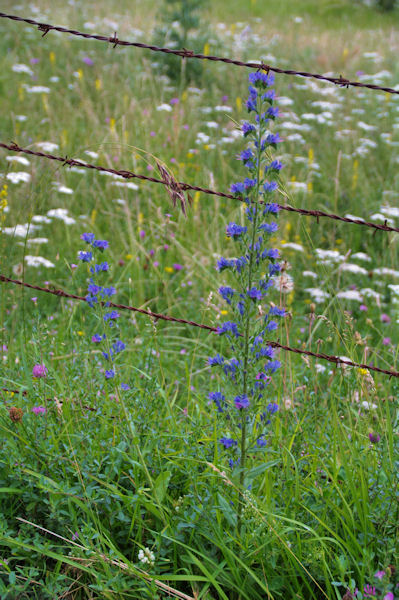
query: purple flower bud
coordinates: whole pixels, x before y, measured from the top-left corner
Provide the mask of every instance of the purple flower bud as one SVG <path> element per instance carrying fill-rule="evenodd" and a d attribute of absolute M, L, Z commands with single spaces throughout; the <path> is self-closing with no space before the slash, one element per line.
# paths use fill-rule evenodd
<path fill-rule="evenodd" d="M 48 375 L 48 371 L 47 367 L 43 364 L 37 364 L 33 367 L 32 372 L 32 376 L 35 378 L 44 378 Z"/>

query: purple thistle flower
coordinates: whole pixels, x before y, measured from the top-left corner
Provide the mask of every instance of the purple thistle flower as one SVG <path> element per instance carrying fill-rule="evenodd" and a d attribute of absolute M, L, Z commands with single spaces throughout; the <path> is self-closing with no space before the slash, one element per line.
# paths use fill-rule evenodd
<path fill-rule="evenodd" d="M 377 444 L 380 440 L 381 438 L 380 434 L 372 432 L 370 432 L 368 437 L 369 437 L 370 442 L 373 444 Z"/>
<path fill-rule="evenodd" d="M 35 415 L 44 414 L 46 413 L 46 408 L 42 406 L 33 406 L 31 410 Z"/>

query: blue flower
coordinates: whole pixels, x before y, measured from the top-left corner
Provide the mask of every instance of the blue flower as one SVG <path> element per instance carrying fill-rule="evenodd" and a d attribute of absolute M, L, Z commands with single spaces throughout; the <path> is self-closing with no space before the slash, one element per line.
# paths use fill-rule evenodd
<path fill-rule="evenodd" d="M 92 336 L 91 341 L 94 343 L 99 343 L 107 336 L 103 335 L 96 334 Z"/>
<path fill-rule="evenodd" d="M 233 259 L 233 263 L 235 267 L 236 271 L 240 273 L 248 262 L 246 258 L 247 257 L 242 256 L 242 257 L 235 259 Z"/>
<path fill-rule="evenodd" d="M 271 106 L 267 109 L 267 113 L 270 117 L 270 118 L 274 119 L 279 116 L 279 109 L 276 107 Z"/>
<path fill-rule="evenodd" d="M 272 316 L 279 316 L 283 317 L 287 314 L 286 313 L 284 308 L 280 308 L 276 306 L 272 306 L 274 307 L 271 307 L 268 314 Z"/>
<path fill-rule="evenodd" d="M 209 399 L 214 402 L 217 408 L 218 412 L 222 413 L 223 412 L 224 412 L 223 408 L 226 404 L 225 397 L 221 392 L 210 392 L 208 396 Z"/>
<path fill-rule="evenodd" d="M 234 295 L 235 291 L 234 289 L 228 286 L 221 286 L 218 291 L 219 293 L 225 301 L 229 304 L 231 304 L 231 299 Z"/>
<path fill-rule="evenodd" d="M 271 133 L 267 136 L 266 141 L 269 145 L 276 146 L 280 141 L 281 143 L 281 139 L 278 133 L 274 134 L 271 134 Z"/>
<path fill-rule="evenodd" d="M 265 435 L 262 435 L 258 437 L 256 441 L 257 446 L 261 447 L 265 447 L 267 445 L 267 441 L 264 436 Z"/>
<path fill-rule="evenodd" d="M 116 320 L 120 316 L 118 312 L 114 310 L 108 313 L 107 313 L 103 316 L 103 320 L 106 322 L 110 320 Z"/>
<path fill-rule="evenodd" d="M 101 290 L 102 288 L 96 284 L 90 283 L 88 286 L 88 292 L 91 294 L 98 294 Z"/>
<path fill-rule="evenodd" d="M 237 304 L 237 308 L 241 316 L 243 316 L 245 311 L 245 306 L 243 302 L 239 301 Z"/>
<path fill-rule="evenodd" d="M 88 251 L 89 252 L 80 251 L 78 254 L 78 258 L 84 262 L 89 262 L 92 260 L 93 256 L 92 252 Z"/>
<path fill-rule="evenodd" d="M 101 291 L 101 295 L 104 299 L 104 297 L 110 297 L 116 294 L 116 288 L 112 286 L 110 287 L 104 288 L 103 287 Z"/>
<path fill-rule="evenodd" d="M 265 232 L 266 233 L 270 233 L 268 234 L 275 233 L 278 229 L 278 225 L 276 222 L 273 222 L 269 223 L 264 223 L 259 226 L 259 229 Z"/>
<path fill-rule="evenodd" d="M 225 269 L 230 268 L 234 266 L 234 261 L 232 260 L 226 259 L 223 257 L 221 257 L 217 262 L 217 267 L 216 267 L 218 271 L 222 271 Z"/>
<path fill-rule="evenodd" d="M 265 364 L 265 370 L 272 373 L 272 374 L 276 372 L 280 367 L 281 369 L 281 365 L 280 361 L 276 360 L 272 361 L 269 361 L 269 362 Z"/>
<path fill-rule="evenodd" d="M 231 222 L 227 225 L 226 230 L 226 234 L 228 237 L 232 237 L 234 239 L 238 238 L 243 234 L 247 232 L 247 227 L 243 226 L 239 226 L 238 224 Z"/>
<path fill-rule="evenodd" d="M 241 194 L 245 192 L 245 184 L 241 182 L 237 182 L 237 183 L 232 184 L 230 190 L 232 194 Z"/>
<path fill-rule="evenodd" d="M 209 357 L 208 360 L 208 365 L 211 366 L 222 365 L 224 362 L 224 358 L 222 355 L 218 354 L 214 357 Z"/>
<path fill-rule="evenodd" d="M 227 449 L 228 449 L 232 447 L 237 446 L 237 441 L 236 441 L 233 439 L 224 437 L 219 440 L 219 442 Z"/>
<path fill-rule="evenodd" d="M 124 344 L 121 340 L 117 340 L 117 341 L 113 343 L 112 348 L 115 353 L 118 353 L 123 351 L 126 347 L 125 342 Z"/>
<path fill-rule="evenodd" d="M 244 394 L 240 395 L 239 395 L 234 398 L 235 407 L 238 409 L 248 408 L 250 406 L 250 402 L 248 396 Z"/>
<path fill-rule="evenodd" d="M 269 274 L 271 277 L 280 272 L 281 271 L 281 267 L 280 264 L 276 263 L 272 264 L 269 264 Z"/>
<path fill-rule="evenodd" d="M 242 131 L 245 137 L 256 130 L 255 126 L 253 124 L 246 122 L 244 122 L 242 126 Z"/>
<path fill-rule="evenodd" d="M 92 274 L 96 274 L 100 272 L 105 272 L 109 270 L 109 266 L 107 262 L 106 261 L 104 262 L 90 267 L 90 271 Z"/>
<path fill-rule="evenodd" d="M 248 110 L 248 112 L 256 111 L 257 109 L 257 107 L 256 98 L 251 97 L 250 96 L 246 102 L 246 106 Z"/>
<path fill-rule="evenodd" d="M 279 410 L 279 408 L 278 404 L 272 402 L 268 404 L 267 409 L 269 413 L 274 414 Z"/>
<path fill-rule="evenodd" d="M 278 172 L 283 168 L 283 164 L 279 161 L 277 160 L 273 160 L 270 164 L 265 166 L 265 173 L 272 171 Z"/>
<path fill-rule="evenodd" d="M 94 242 L 95 238 L 94 233 L 83 233 L 80 237 L 81 239 L 87 243 L 91 244 Z"/>
<path fill-rule="evenodd" d="M 267 193 L 273 192 L 274 191 L 278 189 L 278 184 L 275 182 L 265 182 L 265 183 L 263 186 L 263 190 Z"/>
<path fill-rule="evenodd" d="M 239 156 L 239 160 L 241 160 L 244 162 L 245 162 L 255 157 L 251 148 L 249 148 L 245 150 L 241 152 L 241 153 Z"/>
<path fill-rule="evenodd" d="M 261 291 L 254 287 L 247 291 L 247 294 L 251 299 L 256 300 L 261 300 L 263 295 Z"/>
<path fill-rule="evenodd" d="M 265 216 L 269 213 L 277 214 L 280 210 L 280 208 L 278 204 L 274 203 L 267 203 L 269 204 L 265 204 L 263 208 L 263 216 Z"/>
<path fill-rule="evenodd" d="M 274 84 L 274 75 L 265 73 L 265 72 L 260 71 L 249 74 L 249 79 L 250 83 L 254 85 L 258 88 L 262 88 L 270 86 Z"/>
<path fill-rule="evenodd" d="M 112 369 L 105 371 L 105 377 L 107 380 L 115 377 L 116 374 L 114 370 Z"/>
<path fill-rule="evenodd" d="M 225 333 L 234 335 L 235 337 L 239 337 L 239 333 L 237 324 L 233 322 L 228 321 L 218 326 L 217 331 L 218 334 L 221 335 L 225 334 Z"/>
<path fill-rule="evenodd" d="M 121 383 L 121 389 L 125 391 L 129 390 L 130 388 L 130 386 L 129 385 L 125 383 Z"/>
<path fill-rule="evenodd" d="M 93 308 L 94 306 L 94 304 L 98 303 L 98 299 L 97 296 L 89 294 L 85 297 L 86 302 L 90 305 L 89 306 Z"/>
<path fill-rule="evenodd" d="M 109 247 L 109 245 L 108 241 L 104 240 L 95 240 L 93 243 L 93 247 L 99 249 L 100 251 L 104 251 L 105 249 Z"/>
<path fill-rule="evenodd" d="M 266 328 L 265 329 L 270 332 L 271 331 L 276 331 L 274 330 L 278 329 L 278 324 L 274 321 L 270 321 L 266 326 Z"/>

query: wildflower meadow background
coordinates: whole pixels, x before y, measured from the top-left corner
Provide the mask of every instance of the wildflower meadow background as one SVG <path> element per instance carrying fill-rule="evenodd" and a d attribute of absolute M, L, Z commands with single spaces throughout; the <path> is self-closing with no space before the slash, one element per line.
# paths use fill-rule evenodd
<path fill-rule="evenodd" d="M 86 301 L 67 299 L 4 282 L 0 283 L 0 597 L 6 599 L 157 599 L 174 597 L 192 600 L 364 599 L 391 600 L 399 596 L 398 378 L 279 350 L 268 341 L 399 371 L 399 234 L 326 219 L 317 219 L 279 210 L 280 203 L 399 227 L 399 95 L 338 85 L 118 46 L 50 31 L 45 37 L 32 26 L 1 19 L 1 107 L 0 142 L 159 178 L 163 176 L 235 195 L 233 200 L 195 192 L 171 198 L 166 187 L 0 149 L 0 272 L 3 276 L 85 297 Z M 399 10 L 392 1 L 262 0 L 169 0 L 14 2 L 3 0 L 1 11 L 69 28 L 142 42 L 337 76 L 398 88 Z M 217 332 L 122 310 L 114 302 L 211 326 Z"/>

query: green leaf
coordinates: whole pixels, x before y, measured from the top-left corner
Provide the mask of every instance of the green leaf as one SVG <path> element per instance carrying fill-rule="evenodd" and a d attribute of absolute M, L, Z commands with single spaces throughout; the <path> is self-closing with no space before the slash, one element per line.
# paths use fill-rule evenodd
<path fill-rule="evenodd" d="M 154 488 L 157 500 L 160 504 L 162 502 L 165 496 L 172 473 L 169 471 L 162 471 L 158 476 L 154 484 Z"/>

